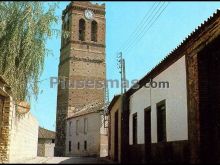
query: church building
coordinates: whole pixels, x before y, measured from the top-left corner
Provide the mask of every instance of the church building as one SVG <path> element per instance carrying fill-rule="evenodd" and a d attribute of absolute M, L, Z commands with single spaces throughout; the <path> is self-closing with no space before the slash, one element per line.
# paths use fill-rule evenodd
<path fill-rule="evenodd" d="M 57 106 L 56 128 L 55 149 L 55 156 L 65 156 L 68 150 L 67 154 L 70 154 L 69 150 L 78 150 L 82 144 L 84 144 L 84 148 L 89 150 L 90 139 L 85 140 L 78 145 L 78 142 L 76 138 L 71 139 L 67 139 L 67 130 L 74 131 L 70 128 L 76 128 L 77 122 L 69 122 L 71 118 L 74 120 L 80 116 L 84 119 L 81 120 L 87 119 L 87 122 L 92 123 L 88 127 L 88 135 L 91 130 L 94 134 L 89 137 L 94 139 L 93 143 L 97 144 L 100 143 L 100 138 L 95 138 L 100 132 L 102 118 L 99 111 L 103 111 L 104 101 L 104 94 L 105 92 L 103 84 L 106 78 L 105 49 L 105 28 L 106 24 L 105 19 L 105 4 L 94 4 L 88 1 L 72 1 L 62 13 L 62 31 L 70 32 L 67 37 L 62 37 L 60 55 L 60 60 L 58 74 L 60 79 L 60 83 L 58 87 Z M 89 107 L 87 105 L 93 105 L 98 104 L 97 110 L 93 106 Z M 80 155 L 79 151 L 76 155 Z M 97 154 L 97 151 L 92 152 Z M 93 115 L 90 114 L 92 110 Z M 96 87 L 98 83 L 99 87 Z"/>

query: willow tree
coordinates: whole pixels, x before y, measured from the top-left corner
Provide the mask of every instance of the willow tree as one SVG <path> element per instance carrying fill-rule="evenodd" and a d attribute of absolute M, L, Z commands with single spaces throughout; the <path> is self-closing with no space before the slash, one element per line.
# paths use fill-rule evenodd
<path fill-rule="evenodd" d="M 54 30 L 57 30 L 52 28 L 52 25 L 58 23 L 58 18 L 55 14 L 56 4 L 50 5 L 46 9 L 45 7 L 44 2 L 0 2 L 0 73 L 12 88 L 13 97 L 17 100 L 27 100 L 30 95 L 34 94 L 34 96 L 37 96 L 39 92 L 38 84 L 39 78 L 43 70 L 44 62 L 45 58 L 48 53 L 46 46 L 46 40 L 54 35 Z"/>

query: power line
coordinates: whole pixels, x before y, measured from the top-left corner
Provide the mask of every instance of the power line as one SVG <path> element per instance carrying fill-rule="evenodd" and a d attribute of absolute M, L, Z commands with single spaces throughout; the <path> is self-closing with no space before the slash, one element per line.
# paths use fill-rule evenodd
<path fill-rule="evenodd" d="M 160 10 L 160 3 L 159 3 L 153 8 L 151 9 L 153 9 L 151 13 L 149 11 L 149 14 L 142 27 L 141 28 L 134 37 L 135 38 L 128 40 L 130 41 L 128 45 L 127 43 L 125 48 L 124 46 L 122 50 L 124 50 L 131 45 L 132 45 L 132 43 L 135 39 L 136 41 L 137 36 L 139 36 L 144 30 L 149 23 L 149 19 L 155 16 L 155 10 L 157 14 L 158 10 L 159 8 Z M 162 5 L 166 2 L 163 2 L 161 6 L 164 6 Z"/>
<path fill-rule="evenodd" d="M 139 41 L 138 39 L 136 43 L 132 45 L 133 46 L 129 48 L 126 52 L 128 52 L 128 50 L 134 47 L 137 43 L 141 41 L 141 40 L 145 35 L 144 34 L 146 34 L 154 24 L 159 18 L 164 11 L 167 7 L 169 5 L 169 1 L 167 4 L 162 10 L 156 18 L 150 25 L 146 30 L 143 35 L 140 37 L 139 36 Z"/>
<path fill-rule="evenodd" d="M 123 42 L 125 43 L 119 48 L 123 48 L 125 46 L 132 40 L 129 39 L 133 37 L 133 35 L 134 35 L 138 32 L 143 23 L 145 24 L 146 20 L 145 20 L 148 15 L 150 12 L 154 7 L 156 3 L 155 1 L 154 3 L 145 15 L 144 17 L 136 28 L 131 34 L 126 41 L 127 42 Z M 160 3 L 159 1 L 158 5 Z"/>
<path fill-rule="evenodd" d="M 143 32 L 141 33 L 139 33 L 139 34 L 134 42 L 125 49 L 125 52 L 129 52 L 127 51 L 132 48 L 144 37 L 146 33 L 153 25 L 158 19 L 166 8 L 168 6 L 169 2 L 168 3 L 161 11 L 160 9 L 166 4 L 163 4 L 155 14 L 150 21 L 145 27 Z"/>

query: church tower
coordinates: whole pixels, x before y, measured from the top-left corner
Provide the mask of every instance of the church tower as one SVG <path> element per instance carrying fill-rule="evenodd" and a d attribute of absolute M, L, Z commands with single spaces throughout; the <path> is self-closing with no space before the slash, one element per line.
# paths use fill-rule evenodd
<path fill-rule="evenodd" d="M 69 114 L 73 114 L 84 106 L 96 102 L 100 102 L 104 103 L 104 88 L 94 88 L 90 86 L 95 82 L 105 81 L 106 77 L 105 52 L 105 5 L 94 4 L 87 1 L 75 1 L 70 3 L 62 13 L 62 30 L 71 32 L 68 38 L 62 37 L 61 41 L 60 58 L 59 69 L 58 74 L 60 79 L 60 83 L 58 87 L 57 103 L 56 126 L 55 155 L 56 156 L 64 156 L 65 152 L 66 126 L 66 119 Z M 84 84 L 91 84 L 83 87 L 75 85 L 80 82 Z M 65 87 L 63 84 L 65 81 Z"/>

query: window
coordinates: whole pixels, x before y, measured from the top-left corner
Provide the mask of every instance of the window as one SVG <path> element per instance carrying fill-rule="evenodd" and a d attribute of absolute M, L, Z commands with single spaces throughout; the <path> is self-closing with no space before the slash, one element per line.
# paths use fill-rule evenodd
<path fill-rule="evenodd" d="M 146 108 L 144 112 L 145 112 L 144 117 L 145 121 L 144 122 L 145 126 L 144 124 L 145 136 L 145 144 L 150 144 L 151 142 L 151 107 L 147 107 L 149 108 Z"/>
<path fill-rule="evenodd" d="M 88 128 L 88 119 L 86 118 L 84 118 L 84 134 L 87 134 Z"/>
<path fill-rule="evenodd" d="M 80 150 L 80 143 L 78 141 L 78 150 Z"/>
<path fill-rule="evenodd" d="M 76 120 L 76 135 L 78 135 L 78 132 L 79 120 Z"/>
<path fill-rule="evenodd" d="M 95 42 L 97 42 L 97 22 L 96 21 L 92 21 L 91 28 L 91 40 Z"/>
<path fill-rule="evenodd" d="M 71 141 L 69 141 L 69 152 L 71 152 Z"/>
<path fill-rule="evenodd" d="M 85 41 L 85 20 L 84 19 L 80 19 L 79 22 L 79 40 L 84 41 Z"/>
<path fill-rule="evenodd" d="M 133 144 L 137 144 L 137 114 L 136 112 L 133 116 Z"/>
<path fill-rule="evenodd" d="M 55 143 L 55 139 L 52 139 L 52 143 Z"/>
<path fill-rule="evenodd" d="M 69 125 L 69 134 L 71 137 L 71 126 L 72 122 L 70 120 Z"/>
<path fill-rule="evenodd" d="M 84 150 L 87 150 L 87 141 L 84 141 Z"/>
<path fill-rule="evenodd" d="M 165 101 L 161 101 L 161 102 L 157 104 L 157 132 L 158 142 L 162 142 L 166 141 L 166 108 Z"/>

